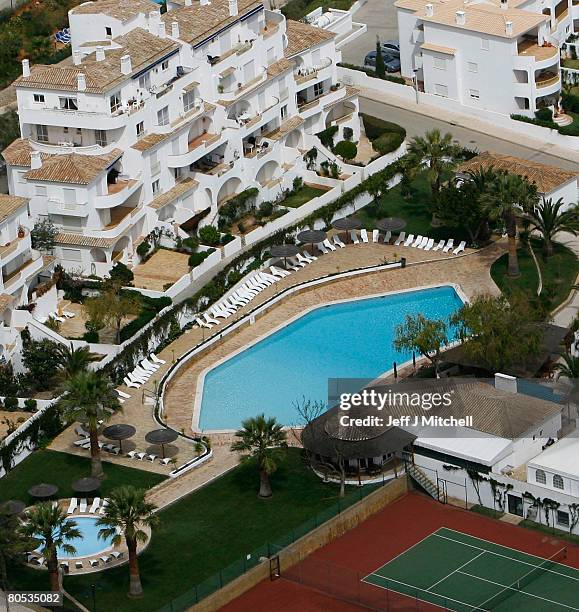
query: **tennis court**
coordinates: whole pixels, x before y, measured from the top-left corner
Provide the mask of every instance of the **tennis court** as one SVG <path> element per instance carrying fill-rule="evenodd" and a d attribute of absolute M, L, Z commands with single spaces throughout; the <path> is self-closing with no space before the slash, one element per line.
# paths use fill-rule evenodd
<path fill-rule="evenodd" d="M 457 612 L 498 610 L 503 611 L 521 610 L 545 612 L 567 610 L 579 610 L 579 570 L 560 563 L 566 556 L 566 549 L 562 548 L 549 558 L 535 556 L 454 530 L 442 527 L 364 578 L 364 582 L 393 591 Z"/>

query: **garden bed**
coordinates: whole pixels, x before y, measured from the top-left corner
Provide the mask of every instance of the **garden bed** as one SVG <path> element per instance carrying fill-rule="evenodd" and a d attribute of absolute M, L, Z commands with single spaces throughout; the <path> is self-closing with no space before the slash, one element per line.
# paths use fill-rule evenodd
<path fill-rule="evenodd" d="M 323 10 L 332 9 L 348 11 L 356 1 L 354 0 L 289 0 L 281 9 L 282 14 L 288 19 L 299 21 L 303 19 L 308 14 L 321 6 Z"/>

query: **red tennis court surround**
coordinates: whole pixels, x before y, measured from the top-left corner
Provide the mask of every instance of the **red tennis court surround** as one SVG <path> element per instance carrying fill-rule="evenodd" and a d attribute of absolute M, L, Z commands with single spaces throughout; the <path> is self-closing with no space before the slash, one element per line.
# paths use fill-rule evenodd
<path fill-rule="evenodd" d="M 378 610 L 437 610 L 433 606 L 368 585 L 359 584 L 361 579 L 441 527 L 447 527 L 534 555 L 547 558 L 567 545 L 567 557 L 563 563 L 579 569 L 579 547 L 552 536 L 479 515 L 456 507 L 441 504 L 420 493 L 410 493 L 384 509 L 339 539 L 318 550 L 292 569 L 281 568 L 282 579 L 263 582 L 222 609 L 227 612 L 260 612 L 279 611 L 314 612 L 321 610 L 344 612 L 373 609 Z M 365 605 L 354 603 L 362 601 Z"/>

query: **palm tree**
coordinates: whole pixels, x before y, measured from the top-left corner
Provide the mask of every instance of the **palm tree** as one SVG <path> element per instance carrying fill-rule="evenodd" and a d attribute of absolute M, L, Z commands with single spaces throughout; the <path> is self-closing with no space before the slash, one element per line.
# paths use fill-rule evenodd
<path fill-rule="evenodd" d="M 433 199 L 436 199 L 441 187 L 444 174 L 454 168 L 455 164 L 455 158 L 459 150 L 458 145 L 454 142 L 451 133 L 442 134 L 437 128 L 427 132 L 424 137 L 415 137 L 410 143 L 408 150 L 409 167 L 415 172 L 427 166 L 427 175 Z"/>
<path fill-rule="evenodd" d="M 88 427 L 90 439 L 91 459 L 91 475 L 97 478 L 104 477 L 102 466 L 98 441 L 98 421 L 103 420 L 108 420 L 113 413 L 121 409 L 119 399 L 109 378 L 101 372 L 81 371 L 73 376 L 65 385 L 65 393 L 61 403 L 66 417 L 71 420 L 79 421 Z"/>
<path fill-rule="evenodd" d="M 52 591 L 59 591 L 59 582 L 57 552 L 58 547 L 69 555 L 74 555 L 76 551 L 69 541 L 83 537 L 76 522 L 68 517 L 64 511 L 57 506 L 53 506 L 51 502 L 43 502 L 36 505 L 27 512 L 26 521 L 22 526 L 21 530 L 24 536 L 37 539 L 41 541 L 40 553 L 46 558 L 51 587 Z"/>
<path fill-rule="evenodd" d="M 10 562 L 19 563 L 23 561 L 25 553 L 34 549 L 36 545 L 35 540 L 25 535 L 20 529 L 20 521 L 16 515 L 10 515 L 0 511 L 0 578 L 3 590 L 8 590 L 10 585 L 8 579 L 7 567 Z"/>
<path fill-rule="evenodd" d="M 85 346 L 75 349 L 71 342 L 70 347 L 65 345 L 59 345 L 56 350 L 58 362 L 58 374 L 61 379 L 65 381 L 70 379 L 80 372 L 86 371 L 90 363 L 97 360 L 97 356 L 91 353 L 89 347 Z"/>
<path fill-rule="evenodd" d="M 260 476 L 260 487 L 258 496 L 262 498 L 268 498 L 272 496 L 272 492 L 269 477 L 277 468 L 276 461 L 280 455 L 280 448 L 287 448 L 287 434 L 274 417 L 266 419 L 264 413 L 255 417 L 247 419 L 242 422 L 242 428 L 234 434 L 239 439 L 231 445 L 231 451 L 246 452 L 250 454 L 242 456 L 242 461 L 254 461 L 258 468 Z"/>
<path fill-rule="evenodd" d="M 103 528 L 99 530 L 99 537 L 109 539 L 116 545 L 120 544 L 123 536 L 128 549 L 130 582 L 129 597 L 140 597 L 143 593 L 140 577 L 137 554 L 137 544 L 147 542 L 147 534 L 142 527 L 152 528 L 158 526 L 160 519 L 154 512 L 157 506 L 146 501 L 145 497 L 146 491 L 132 486 L 125 486 L 114 489 L 110 494 L 108 505 L 103 516 L 97 520 L 97 525 Z"/>
<path fill-rule="evenodd" d="M 531 184 L 521 176 L 500 171 L 495 176 L 485 193 L 481 195 L 481 200 L 491 219 L 502 219 L 505 225 L 508 238 L 508 275 L 517 278 L 520 274 L 518 262 L 516 238 L 517 234 L 517 217 L 525 212 L 533 209 L 537 204 L 539 199 L 535 184 Z"/>
<path fill-rule="evenodd" d="M 568 379 L 572 386 L 570 397 L 571 400 L 576 401 L 578 393 L 579 369 L 579 357 L 573 356 L 569 353 L 563 353 L 562 357 L 564 362 L 555 364 L 554 369 L 557 373 L 557 379 L 563 377 Z"/>
<path fill-rule="evenodd" d="M 545 256 L 550 257 L 554 254 L 553 241 L 554 236 L 559 232 L 567 232 L 575 236 L 577 235 L 579 217 L 578 212 L 576 207 L 570 209 L 562 212 L 561 210 L 565 205 L 561 197 L 555 202 L 550 198 L 543 198 L 541 204 L 534 209 L 529 211 L 526 215 L 530 222 L 531 228 L 536 229 L 542 236 L 544 242 Z"/>

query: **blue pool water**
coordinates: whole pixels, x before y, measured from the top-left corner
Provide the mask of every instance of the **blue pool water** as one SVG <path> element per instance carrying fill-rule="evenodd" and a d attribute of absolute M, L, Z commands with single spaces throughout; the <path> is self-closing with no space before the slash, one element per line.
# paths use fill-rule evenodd
<path fill-rule="evenodd" d="M 112 546 L 110 539 L 103 539 L 98 537 L 98 533 L 101 528 L 96 525 L 97 517 L 81 516 L 79 517 L 71 517 L 77 524 L 78 529 L 82 532 L 82 538 L 72 540 L 67 543 L 75 547 L 76 551 L 75 555 L 71 555 L 58 548 L 57 553 L 58 559 L 73 558 L 94 555 Z"/>
<path fill-rule="evenodd" d="M 445 286 L 436 288 L 402 293 L 330 305 L 314 310 L 209 371 L 205 377 L 199 422 L 201 430 L 221 430 L 238 428 L 243 419 L 263 413 L 267 416 L 274 416 L 285 425 L 296 425 L 299 421 L 294 404 L 303 398 L 326 402 L 328 378 L 374 378 L 391 369 L 394 361 L 400 364 L 411 359 L 412 355 L 396 351 L 393 346 L 396 326 L 404 321 L 406 315 L 421 313 L 427 317 L 447 320 L 450 315 L 462 306 L 462 301 L 452 287 Z"/>

